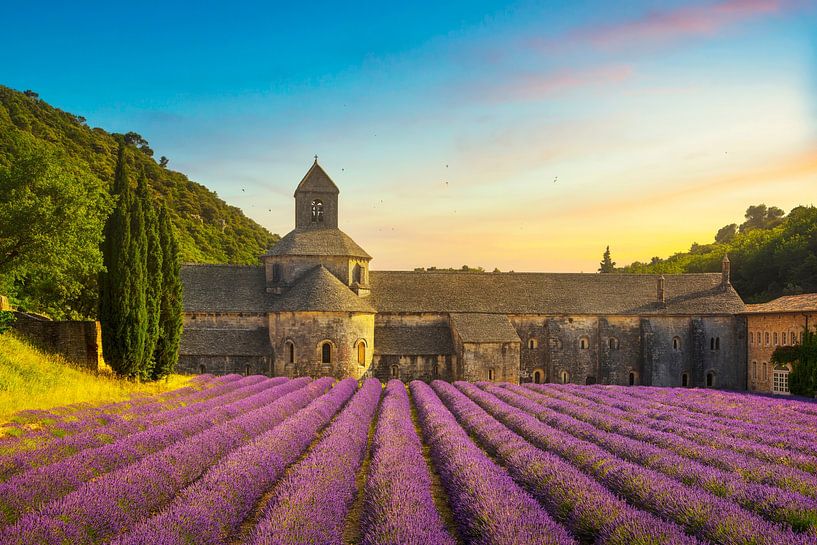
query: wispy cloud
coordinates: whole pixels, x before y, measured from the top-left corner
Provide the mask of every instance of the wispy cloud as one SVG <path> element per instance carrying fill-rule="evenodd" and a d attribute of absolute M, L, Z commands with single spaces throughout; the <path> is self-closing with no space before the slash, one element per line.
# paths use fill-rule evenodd
<path fill-rule="evenodd" d="M 487 89 L 482 96 L 493 102 L 518 101 L 538 100 L 566 93 L 584 88 L 594 88 L 622 82 L 631 78 L 635 72 L 631 65 L 617 64 L 583 68 L 568 68 L 542 74 L 529 74 L 515 77 L 506 83 Z"/>

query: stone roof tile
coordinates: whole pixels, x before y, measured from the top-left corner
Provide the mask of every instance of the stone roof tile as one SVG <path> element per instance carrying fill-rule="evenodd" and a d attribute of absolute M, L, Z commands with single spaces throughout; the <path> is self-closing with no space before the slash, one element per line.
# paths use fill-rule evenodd
<path fill-rule="evenodd" d="M 330 256 L 353 257 L 371 259 L 370 255 L 341 230 L 336 228 L 312 228 L 308 229 L 295 229 L 286 235 L 267 251 L 266 255 L 277 256 L 289 255 L 308 256 Z"/>
<path fill-rule="evenodd" d="M 445 355 L 454 354 L 454 349 L 452 341 L 450 328 L 446 326 L 440 326 L 419 325 L 417 326 L 389 326 L 375 327 L 374 336 L 374 349 L 376 355 L 396 355 L 400 356 L 421 355 Z"/>
<path fill-rule="evenodd" d="M 300 277 L 295 285 L 291 287 L 283 294 L 273 299 L 270 311 L 311 311 L 375 313 L 374 309 L 365 298 L 359 296 L 352 291 L 322 265 L 314 267 Z"/>
<path fill-rule="evenodd" d="M 518 334 L 506 315 L 502 314 L 468 313 L 450 315 L 451 328 L 460 338 L 464 343 L 494 343 L 521 342 Z"/>
<path fill-rule="evenodd" d="M 180 355 L 200 356 L 223 355 L 236 356 L 267 356 L 273 354 L 267 328 L 247 329 L 185 328 L 181 340 Z"/>
<path fill-rule="evenodd" d="M 766 303 L 758 304 L 747 304 L 745 312 L 748 314 L 763 313 L 807 312 L 817 312 L 817 293 L 783 296 Z"/>

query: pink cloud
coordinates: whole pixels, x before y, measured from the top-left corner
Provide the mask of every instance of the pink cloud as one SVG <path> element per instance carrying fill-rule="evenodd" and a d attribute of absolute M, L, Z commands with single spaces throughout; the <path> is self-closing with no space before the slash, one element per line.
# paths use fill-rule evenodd
<path fill-rule="evenodd" d="M 782 0 L 724 0 L 719 2 L 693 6 L 686 6 L 670 10 L 652 11 L 632 20 L 582 28 L 554 40 L 537 40 L 534 45 L 548 49 L 563 47 L 567 45 L 587 44 L 607 48 L 615 48 L 625 46 L 639 46 L 670 42 L 687 37 L 700 36 L 711 36 L 728 27 L 762 16 L 782 12 L 799 4 Z"/>
<path fill-rule="evenodd" d="M 602 86 L 613 83 L 619 83 L 631 78 L 634 72 L 631 65 L 607 65 L 583 69 L 564 69 L 544 74 L 534 74 L 517 77 L 503 85 L 495 87 L 487 92 L 488 98 L 494 101 L 501 102 L 511 100 L 535 100 L 564 93 L 581 88 Z"/>

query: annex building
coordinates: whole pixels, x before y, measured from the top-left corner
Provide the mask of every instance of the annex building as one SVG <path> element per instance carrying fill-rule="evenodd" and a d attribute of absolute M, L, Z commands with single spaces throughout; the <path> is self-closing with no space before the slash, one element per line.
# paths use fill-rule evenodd
<path fill-rule="evenodd" d="M 745 305 L 730 283 L 729 259 L 724 258 L 722 273 L 671 275 L 439 272 L 370 270 L 371 255 L 338 228 L 338 188 L 316 160 L 295 190 L 295 228 L 262 256 L 260 266 L 187 265 L 182 268 L 185 316 L 179 367 L 180 372 L 237 373 L 295 376 L 376 377 L 381 379 L 596 383 L 739 388 L 747 388 L 747 350 Z"/>

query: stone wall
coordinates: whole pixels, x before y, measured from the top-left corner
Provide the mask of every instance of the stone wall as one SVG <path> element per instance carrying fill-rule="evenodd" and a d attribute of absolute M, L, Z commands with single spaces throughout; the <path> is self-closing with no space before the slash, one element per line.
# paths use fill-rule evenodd
<path fill-rule="evenodd" d="M 747 344 L 748 350 L 746 372 L 749 391 L 772 393 L 773 365 L 770 360 L 775 349 L 781 345 L 791 345 L 792 333 L 796 342 L 800 342 L 802 331 L 807 324 L 812 329 L 817 323 L 817 313 L 768 313 L 766 314 L 750 314 L 745 316 L 748 340 Z M 786 337 L 785 343 L 783 339 L 784 333 Z"/>
<path fill-rule="evenodd" d="M 262 375 L 273 376 L 274 369 L 272 363 L 272 358 L 267 356 L 236 356 L 214 355 L 209 356 L 195 355 L 181 355 L 176 368 L 177 373 L 196 374 L 210 373 L 216 375 L 234 374 L 253 375 Z"/>
<path fill-rule="evenodd" d="M 421 380 L 427 382 L 434 380 L 442 380 L 452 382 L 456 380 L 455 369 L 456 356 L 450 355 L 410 355 L 406 356 L 388 355 L 379 355 L 374 357 L 371 370 L 369 375 L 384 382 L 395 378 L 407 383 L 413 380 Z"/>
<path fill-rule="evenodd" d="M 372 363 L 374 340 L 374 315 L 358 313 L 320 312 L 284 312 L 269 315 L 270 340 L 275 352 L 275 376 L 307 376 L 316 377 L 325 376 L 361 378 L 369 369 Z M 332 347 L 330 364 L 322 364 L 321 344 L 328 341 Z M 356 347 L 359 340 L 366 344 L 364 365 L 358 365 L 358 353 Z M 294 361 L 290 363 L 287 344 L 291 342 L 294 347 Z"/>
<path fill-rule="evenodd" d="M 16 332 L 47 351 L 58 353 L 67 359 L 89 369 L 98 370 L 102 362 L 102 354 L 101 333 L 98 321 L 53 321 L 18 312 L 15 313 L 16 320 L 13 327 Z"/>

